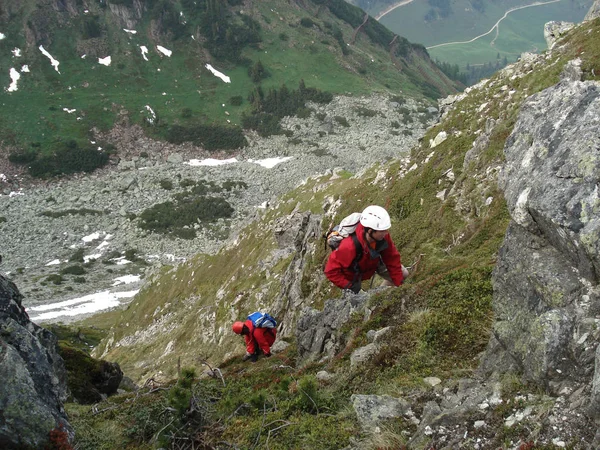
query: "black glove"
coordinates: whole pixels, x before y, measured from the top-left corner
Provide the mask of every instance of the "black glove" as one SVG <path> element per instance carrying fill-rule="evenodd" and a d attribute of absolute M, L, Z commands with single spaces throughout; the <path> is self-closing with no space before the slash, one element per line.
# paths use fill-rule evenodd
<path fill-rule="evenodd" d="M 268 358 L 271 357 L 271 353 L 264 353 L 264 356 Z"/>
<path fill-rule="evenodd" d="M 353 282 L 349 282 L 345 289 L 351 290 L 354 294 L 358 294 L 360 291 L 362 287 L 362 283 L 360 279 L 358 280 L 354 280 Z"/>
<path fill-rule="evenodd" d="M 248 359 L 251 361 L 249 362 L 253 362 L 253 363 L 257 361 L 258 357 L 258 355 L 256 354 L 252 354 Z"/>

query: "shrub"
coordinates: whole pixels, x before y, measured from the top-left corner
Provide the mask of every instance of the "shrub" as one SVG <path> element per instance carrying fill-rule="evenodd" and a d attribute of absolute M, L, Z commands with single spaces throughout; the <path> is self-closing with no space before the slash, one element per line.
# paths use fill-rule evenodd
<path fill-rule="evenodd" d="M 400 123 L 397 121 L 392 121 L 391 124 L 392 127 L 395 128 L 400 128 Z"/>
<path fill-rule="evenodd" d="M 6 217 L 0 216 L 0 223 L 4 223 L 8 221 L 7 220 Z"/>
<path fill-rule="evenodd" d="M 339 116 L 334 116 L 334 120 L 339 124 L 342 126 L 346 127 L 350 127 L 350 125 L 345 117 Z"/>
<path fill-rule="evenodd" d="M 187 196 L 187 197 L 180 196 L 174 201 L 170 201 L 158 204 L 142 212 L 138 226 L 145 230 L 161 233 L 172 233 L 176 231 L 178 236 L 188 236 L 195 235 L 195 231 L 182 231 L 188 227 L 192 227 L 199 222 L 212 222 L 220 218 L 229 218 L 233 213 L 233 209 L 227 201 L 219 197 L 210 197 L 206 196 L 198 197 Z"/>
<path fill-rule="evenodd" d="M 193 112 L 191 108 L 186 108 L 183 108 L 181 112 L 181 117 L 185 119 L 191 118 L 193 114 Z"/>
<path fill-rule="evenodd" d="M 69 266 L 61 270 L 61 274 L 64 275 L 68 274 L 73 275 L 81 275 L 85 273 L 85 271 L 83 267 L 78 265 L 72 265 L 74 266 Z"/>
<path fill-rule="evenodd" d="M 52 274 L 45 278 L 46 283 L 47 282 L 50 282 L 56 285 L 60 285 L 64 280 L 61 275 L 57 274 Z"/>
<path fill-rule="evenodd" d="M 38 153 L 35 151 L 26 151 L 20 150 L 15 152 L 10 153 L 8 158 L 11 163 L 18 164 L 28 164 L 34 161 L 37 157 Z"/>
<path fill-rule="evenodd" d="M 83 215 L 81 216 L 90 215 L 100 215 L 104 213 L 98 210 L 94 210 L 83 208 L 81 209 L 71 209 L 60 211 L 43 211 L 40 215 L 49 217 L 54 218 L 58 218 L 63 217 L 69 215 Z"/>
<path fill-rule="evenodd" d="M 287 41 L 289 40 L 289 36 L 285 33 L 283 32 L 279 34 L 279 39 L 282 41 Z"/>
<path fill-rule="evenodd" d="M 218 125 L 205 125 L 199 124 L 192 127 L 186 127 L 179 125 L 174 125 L 169 128 L 166 138 L 170 143 L 179 144 L 186 142 L 192 142 L 196 145 L 202 146 L 207 150 L 211 151 L 218 150 L 232 150 L 247 146 L 247 141 L 243 134 L 242 129 L 238 127 Z"/>
<path fill-rule="evenodd" d="M 69 262 L 82 262 L 84 261 L 83 256 L 83 252 L 84 254 L 83 248 L 78 248 L 69 258 Z"/>
<path fill-rule="evenodd" d="M 248 68 L 248 74 L 251 79 L 254 83 L 259 83 L 263 79 L 269 77 L 270 75 L 265 68 L 260 60 L 253 65 Z"/>
<path fill-rule="evenodd" d="M 65 174 L 70 174 L 80 172 L 91 172 L 96 169 L 102 167 L 108 163 L 109 157 L 107 153 L 103 151 L 99 151 L 89 146 L 82 148 L 74 141 L 56 144 L 50 153 L 38 157 L 30 163 L 28 170 L 33 177 L 44 178 Z"/>
<path fill-rule="evenodd" d="M 313 26 L 317 26 L 315 22 L 311 19 L 307 17 L 303 17 L 300 21 L 300 24 L 304 27 L 308 28 L 312 28 Z"/>
<path fill-rule="evenodd" d="M 229 102 L 232 106 L 239 106 L 243 104 L 243 97 L 238 95 L 239 96 L 234 96 L 230 97 Z"/>
<path fill-rule="evenodd" d="M 86 281 L 87 280 L 83 277 L 75 277 L 73 280 L 74 282 L 78 283 L 82 284 L 80 283 L 85 283 Z"/>
<path fill-rule="evenodd" d="M 364 117 L 373 117 L 377 115 L 377 111 L 366 108 L 361 106 L 356 108 L 356 111 L 359 116 Z"/>
<path fill-rule="evenodd" d="M 159 183 L 161 187 L 162 188 L 166 190 L 172 190 L 174 186 L 172 181 L 168 179 L 161 179 Z"/>

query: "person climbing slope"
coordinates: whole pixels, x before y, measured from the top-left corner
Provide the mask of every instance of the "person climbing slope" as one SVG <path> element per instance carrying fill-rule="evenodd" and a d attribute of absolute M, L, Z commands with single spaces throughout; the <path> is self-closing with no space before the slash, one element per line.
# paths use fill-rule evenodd
<path fill-rule="evenodd" d="M 271 357 L 271 348 L 276 338 L 277 331 L 276 327 L 278 323 L 267 313 L 256 312 L 248 316 L 246 322 L 237 321 L 233 323 L 232 328 L 233 332 L 244 337 L 246 348 L 246 353 L 242 360 L 249 360 L 256 363 L 261 350 L 265 357 Z"/>
<path fill-rule="evenodd" d="M 330 254 L 324 270 L 326 277 L 334 284 L 342 289 L 349 289 L 357 294 L 361 289 L 362 281 L 369 279 L 376 273 L 384 279 L 384 286 L 400 286 L 409 272 L 401 263 L 400 255 L 391 238 L 388 231 L 391 226 L 391 218 L 385 209 L 376 205 L 371 205 L 364 209 L 360 216 L 360 221 L 354 233 L 341 241 L 338 248 Z"/>

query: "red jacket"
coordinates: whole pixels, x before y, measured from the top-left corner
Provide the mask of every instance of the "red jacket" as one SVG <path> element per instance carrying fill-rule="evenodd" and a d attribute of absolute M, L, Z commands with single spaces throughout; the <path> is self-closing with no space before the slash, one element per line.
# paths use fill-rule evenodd
<path fill-rule="evenodd" d="M 355 274 L 352 263 L 356 255 L 356 250 L 354 242 L 352 238 L 347 238 L 342 240 L 339 247 L 331 253 L 324 270 L 325 274 L 330 281 L 342 289 L 346 289 L 350 288 L 353 282 Z M 403 276 L 400 255 L 388 233 L 385 237 L 387 247 L 380 252 L 381 258 L 388 270 L 393 282 L 397 286 L 401 285 L 403 281 Z M 381 260 L 377 257 L 372 257 L 365 236 L 365 228 L 359 223 L 356 230 L 356 235 L 363 249 L 363 255 L 359 263 L 362 280 L 370 279 L 375 273 Z"/>
<path fill-rule="evenodd" d="M 246 320 L 244 324 L 245 324 L 249 331 L 249 334 L 244 335 L 247 353 L 254 354 L 259 347 L 265 355 L 270 353 L 270 348 L 273 344 L 275 340 L 277 331 L 276 328 L 255 328 L 251 320 Z"/>

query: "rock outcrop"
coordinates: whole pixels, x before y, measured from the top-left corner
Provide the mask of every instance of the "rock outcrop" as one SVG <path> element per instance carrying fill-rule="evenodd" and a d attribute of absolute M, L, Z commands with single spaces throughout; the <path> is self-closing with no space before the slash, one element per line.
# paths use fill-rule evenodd
<path fill-rule="evenodd" d="M 574 23 L 558 21 L 552 21 L 545 24 L 544 29 L 544 37 L 547 43 L 548 49 L 552 49 L 557 41 L 570 30 L 576 25 Z"/>
<path fill-rule="evenodd" d="M 0 275 L 0 380 L 0 448 L 43 448 L 49 437 L 49 431 L 61 427 L 66 433 L 73 434 L 63 408 L 63 403 L 67 397 L 66 371 L 63 360 L 58 354 L 57 341 L 53 334 L 31 322 L 21 303 L 22 297 L 14 283 Z"/>
<path fill-rule="evenodd" d="M 517 123 L 505 146 L 506 163 L 500 178 L 512 219 L 493 275 L 495 320 L 492 340 L 483 360 L 482 371 L 490 375 L 513 370 L 523 375 L 525 379 L 556 395 L 582 388 L 593 391 L 588 405 L 593 416 L 600 414 L 600 384 L 597 372 L 600 368 L 600 356 L 596 356 L 596 349 L 600 336 L 597 317 L 600 312 L 600 214 L 599 180 L 600 176 L 600 87 L 596 82 L 562 82 L 533 96 L 524 103 Z"/>
<path fill-rule="evenodd" d="M 342 350 L 345 343 L 345 337 L 340 328 L 348 321 L 353 312 L 363 312 L 369 295 L 365 293 L 354 294 L 348 291 L 343 298 L 331 299 L 326 301 L 322 312 L 311 308 L 305 308 L 298 320 L 296 333 L 299 358 L 306 361 L 331 358 Z"/>
<path fill-rule="evenodd" d="M 596 0 L 591 7 L 584 19 L 584 21 L 589 21 L 594 19 L 600 17 L 600 0 Z"/>

